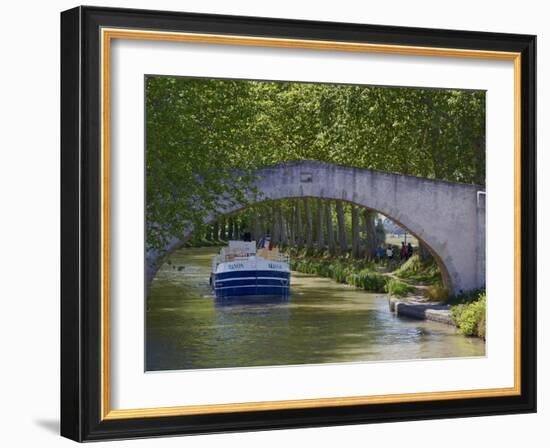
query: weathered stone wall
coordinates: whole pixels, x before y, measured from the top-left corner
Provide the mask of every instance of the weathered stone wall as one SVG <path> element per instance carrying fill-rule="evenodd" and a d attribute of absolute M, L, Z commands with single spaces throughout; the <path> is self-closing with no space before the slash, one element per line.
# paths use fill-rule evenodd
<path fill-rule="evenodd" d="M 311 161 L 298 161 L 269 167 L 258 172 L 256 186 L 262 197 L 253 200 L 272 200 L 288 198 L 309 197 L 344 200 L 382 213 L 405 228 L 428 246 L 441 268 L 446 284 L 452 292 L 465 291 L 484 286 L 485 277 L 485 195 L 482 187 L 471 185 L 446 182 L 367 169 L 363 169 Z M 159 253 L 147 253 L 147 283 L 151 282 L 161 263 Z M 187 235 L 183 235 L 181 240 L 172 240 L 164 252 L 169 253 L 180 246 Z M 237 204 L 220 208 L 219 213 L 224 214 L 237 211 L 244 206 Z M 206 218 L 207 222 L 213 220 L 213 216 Z"/>

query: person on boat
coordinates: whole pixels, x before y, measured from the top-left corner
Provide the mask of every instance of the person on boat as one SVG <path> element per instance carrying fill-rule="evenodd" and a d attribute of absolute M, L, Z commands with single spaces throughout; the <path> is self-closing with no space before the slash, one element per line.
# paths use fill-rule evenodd
<path fill-rule="evenodd" d="M 270 235 L 265 235 L 260 241 L 258 245 L 258 248 L 263 249 L 272 250 L 273 246 Z"/>
<path fill-rule="evenodd" d="M 260 249 L 265 247 L 265 241 L 266 239 L 264 235 L 263 237 L 261 237 L 257 244 L 257 248 Z"/>

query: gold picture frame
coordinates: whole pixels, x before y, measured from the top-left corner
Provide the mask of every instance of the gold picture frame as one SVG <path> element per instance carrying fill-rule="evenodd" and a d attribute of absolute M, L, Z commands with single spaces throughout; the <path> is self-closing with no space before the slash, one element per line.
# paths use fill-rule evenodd
<path fill-rule="evenodd" d="M 93 60 L 97 63 L 99 81 L 97 93 L 100 121 L 98 130 L 99 154 L 98 193 L 99 242 L 98 261 L 99 285 L 97 333 L 99 337 L 97 366 L 99 370 L 96 385 L 99 389 L 98 403 L 83 413 L 88 421 L 96 421 L 96 426 L 87 425 L 87 434 L 83 433 L 83 421 L 76 422 L 64 414 L 62 432 L 69 437 L 81 440 L 132 436 L 133 423 L 145 419 L 150 421 L 144 434 L 163 434 L 162 425 L 157 426 L 157 420 L 164 418 L 185 419 L 193 416 L 232 415 L 236 418 L 244 413 L 260 413 L 268 411 L 316 410 L 324 407 L 328 413 L 338 413 L 339 408 L 353 409 L 403 403 L 415 404 L 474 399 L 501 399 L 503 403 L 533 402 L 532 388 L 525 389 L 526 381 L 532 381 L 533 372 L 529 366 L 534 360 L 532 350 L 525 351 L 526 342 L 524 323 L 533 319 L 526 315 L 525 302 L 525 260 L 534 257 L 530 246 L 526 249 L 522 228 L 526 214 L 530 216 L 533 205 L 525 196 L 526 172 L 532 169 L 529 154 L 534 151 L 534 145 L 524 133 L 532 123 L 532 116 L 526 112 L 533 107 L 529 93 L 534 90 L 534 75 L 531 70 L 534 40 L 532 36 L 506 36 L 501 39 L 501 49 L 490 49 L 490 36 L 464 36 L 459 32 L 447 32 L 444 36 L 425 29 L 426 40 L 434 43 L 407 44 L 412 38 L 405 33 L 400 42 L 390 36 L 389 30 L 374 30 L 376 36 L 387 34 L 386 43 L 369 41 L 367 25 L 365 42 L 298 37 L 277 37 L 273 31 L 264 35 L 253 35 L 242 25 L 243 33 L 238 35 L 225 32 L 218 17 L 200 16 L 204 20 L 209 21 L 213 32 L 198 32 L 194 27 L 193 17 L 168 13 L 145 13 L 146 22 L 134 21 L 131 12 L 81 7 L 63 13 L 65 32 L 72 35 L 80 33 L 80 38 L 92 39 L 98 51 Z M 209 405 L 195 405 L 134 409 L 115 409 L 111 407 L 110 280 L 111 139 L 111 46 L 116 39 L 302 49 L 475 59 L 512 61 L 514 66 L 514 156 L 515 160 L 514 195 L 514 277 L 514 387 L 439 392 L 255 402 Z M 70 47 L 67 51 L 66 67 L 81 63 L 83 49 Z M 289 27 L 300 31 L 301 23 L 269 22 L 284 29 L 279 32 L 287 35 Z M 76 24 L 82 21 L 89 23 L 95 34 L 85 34 Z M 79 361 L 71 355 L 63 361 L 69 371 Z M 175 31 L 169 26 L 180 17 L 182 29 L 188 27 L 190 31 Z M 334 32 L 345 27 L 337 24 L 323 24 L 318 26 Z M 78 406 L 86 407 L 83 396 L 95 387 L 88 387 L 81 391 Z M 188 432 L 182 423 L 181 433 L 200 432 L 204 425 L 199 424 Z M 478 48 L 460 47 L 460 41 L 471 43 L 473 37 Z M 72 241 L 67 243 L 67 251 L 83 250 Z M 86 126 L 85 118 L 81 123 L 67 123 L 66 127 Z M 76 386 L 72 384 L 64 395 L 73 394 Z M 156 24 L 154 29 L 147 29 L 147 20 Z M 65 77 L 74 76 L 74 70 L 66 70 Z M 109 425 L 118 422 L 122 425 L 111 430 Z M 164 19 L 167 29 L 158 29 Z M 67 94 L 75 95 L 74 85 Z M 82 353 L 83 347 L 71 348 Z M 76 94 L 80 98 L 82 94 L 80 90 Z M 61 151 L 73 151 L 64 147 Z M 64 325 L 70 325 L 64 317 Z"/>

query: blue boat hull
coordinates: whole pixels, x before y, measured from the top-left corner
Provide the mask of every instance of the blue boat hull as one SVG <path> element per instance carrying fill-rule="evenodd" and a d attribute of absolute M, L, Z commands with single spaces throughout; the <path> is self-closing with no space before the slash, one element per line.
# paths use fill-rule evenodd
<path fill-rule="evenodd" d="M 290 273 L 278 271 L 232 271 L 213 275 L 213 287 L 217 299 L 252 296 L 288 297 L 290 288 Z"/>

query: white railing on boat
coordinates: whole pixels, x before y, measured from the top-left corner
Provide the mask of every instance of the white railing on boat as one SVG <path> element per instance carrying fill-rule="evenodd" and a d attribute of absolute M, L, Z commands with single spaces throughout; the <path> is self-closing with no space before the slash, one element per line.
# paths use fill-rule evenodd
<path fill-rule="evenodd" d="M 279 252 L 278 248 L 273 248 L 270 250 L 263 248 L 259 249 L 255 252 L 248 252 L 233 248 L 226 247 L 221 250 L 220 254 L 213 257 L 212 262 L 212 271 L 215 272 L 217 267 L 220 263 L 250 259 L 252 257 L 256 256 L 267 260 L 279 262 L 289 263 L 290 259 L 289 255 Z"/>
<path fill-rule="evenodd" d="M 280 252 L 276 247 L 271 250 L 265 249 L 261 249 L 257 250 L 256 254 L 257 256 L 268 260 L 289 263 L 290 259 L 289 255 Z"/>

